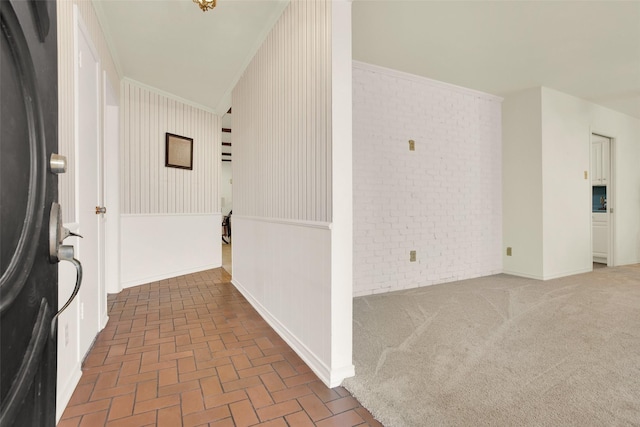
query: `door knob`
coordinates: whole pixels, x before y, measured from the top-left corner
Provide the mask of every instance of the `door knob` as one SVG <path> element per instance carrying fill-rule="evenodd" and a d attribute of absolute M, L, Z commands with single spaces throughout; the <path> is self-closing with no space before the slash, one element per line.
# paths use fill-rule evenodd
<path fill-rule="evenodd" d="M 106 214 L 107 210 L 106 207 L 102 207 L 96 206 L 95 211 L 96 214 Z"/>
<path fill-rule="evenodd" d="M 67 161 L 66 157 L 58 154 L 52 153 L 50 159 L 50 171 L 55 174 L 66 173 Z"/>

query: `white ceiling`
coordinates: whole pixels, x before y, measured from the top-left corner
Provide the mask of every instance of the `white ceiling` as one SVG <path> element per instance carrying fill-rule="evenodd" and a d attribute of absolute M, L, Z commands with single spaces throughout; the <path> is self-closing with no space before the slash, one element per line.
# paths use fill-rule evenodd
<path fill-rule="evenodd" d="M 535 86 L 546 86 L 586 99 L 640 118 L 640 1 L 451 1 L 355 0 L 353 4 L 353 55 L 355 59 L 499 95 Z M 123 75 L 222 113 L 230 106 L 230 92 L 244 68 L 286 4 L 288 0 L 219 0 L 216 9 L 204 13 L 190 0 L 129 1 L 117 0 L 94 0 Z"/>
<path fill-rule="evenodd" d="M 444 1 L 378 1 L 356 0 L 353 5 L 353 55 L 355 59 L 499 95 L 536 86 L 545 86 L 595 102 L 640 118 L 640 1 L 615 2 L 611 1 L 477 1 L 464 2 Z"/>
<path fill-rule="evenodd" d="M 215 9 L 203 13 L 192 0 L 93 0 L 98 15 L 122 76 L 129 78 L 203 106 L 220 114 L 225 114 L 231 103 L 230 92 L 257 49 L 287 4 L 288 0 L 219 0 Z"/>

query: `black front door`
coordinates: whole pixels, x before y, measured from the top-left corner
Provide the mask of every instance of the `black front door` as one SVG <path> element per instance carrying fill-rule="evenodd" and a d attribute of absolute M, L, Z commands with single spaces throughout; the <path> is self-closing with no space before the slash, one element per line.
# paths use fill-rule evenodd
<path fill-rule="evenodd" d="M 49 261 L 49 215 L 52 204 L 57 197 L 57 178 L 49 170 L 49 156 L 57 150 L 57 75 L 56 16 L 55 1 L 15 0 L 0 0 L 1 23 L 0 92 L 1 107 L 0 130 L 0 426 L 55 426 L 56 380 L 56 355 L 57 337 L 51 328 L 52 318 L 57 310 L 57 266 Z"/>

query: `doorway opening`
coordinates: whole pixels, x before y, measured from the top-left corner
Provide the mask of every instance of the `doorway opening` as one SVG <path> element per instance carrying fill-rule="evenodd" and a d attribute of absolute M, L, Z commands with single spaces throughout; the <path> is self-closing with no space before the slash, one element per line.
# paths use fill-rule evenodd
<path fill-rule="evenodd" d="M 601 267 L 614 265 L 614 193 L 614 143 L 614 139 L 600 134 L 592 133 L 591 138 L 591 169 L 592 195 L 591 212 L 593 269 Z"/>
<path fill-rule="evenodd" d="M 232 212 L 233 208 L 232 175 L 232 134 L 231 129 L 232 121 L 231 114 L 232 112 L 231 107 L 226 114 L 222 117 L 221 160 L 220 199 L 221 212 L 223 217 L 221 246 L 222 244 L 222 267 L 230 274 L 232 274 Z"/>

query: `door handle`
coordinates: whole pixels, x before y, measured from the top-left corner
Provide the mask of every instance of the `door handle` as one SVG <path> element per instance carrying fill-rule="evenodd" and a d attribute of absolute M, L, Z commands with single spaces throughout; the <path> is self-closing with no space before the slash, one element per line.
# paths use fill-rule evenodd
<path fill-rule="evenodd" d="M 64 310 L 65 311 L 72 302 L 79 292 L 82 281 L 83 273 L 82 266 L 79 260 L 73 257 L 73 246 L 62 245 L 61 248 L 67 248 L 70 250 L 68 252 L 72 258 L 68 259 L 64 258 L 64 260 L 71 262 L 75 266 L 77 273 L 76 283 L 73 291 L 71 295 L 67 301 L 64 305 L 53 317 L 51 323 L 51 338 L 54 338 L 57 325 L 57 320 Z"/>
<path fill-rule="evenodd" d="M 103 206 L 103 207 L 96 206 L 95 211 L 96 214 L 106 214 L 107 210 L 106 207 Z"/>
<path fill-rule="evenodd" d="M 51 208 L 49 227 L 49 252 L 50 262 L 55 263 L 59 262 L 61 260 L 69 260 L 69 247 L 71 250 L 71 260 L 73 257 L 73 246 L 62 245 L 63 241 L 69 236 L 73 236 L 82 238 L 83 236 L 72 232 L 63 226 L 62 222 L 60 205 L 54 201 Z"/>
<path fill-rule="evenodd" d="M 74 247 L 70 245 L 62 245 L 62 243 L 67 237 L 72 236 L 83 237 L 70 231 L 62 225 L 61 212 L 60 205 L 54 201 L 51 208 L 49 228 L 50 242 L 49 251 L 50 263 L 56 263 L 63 261 L 67 261 L 71 263 L 75 266 L 77 274 L 75 287 L 69 299 L 57 313 L 53 317 L 51 323 L 51 329 L 50 333 L 52 338 L 54 337 L 57 325 L 57 319 L 61 314 L 71 303 L 78 293 L 82 282 L 83 272 L 81 262 L 74 257 Z"/>

